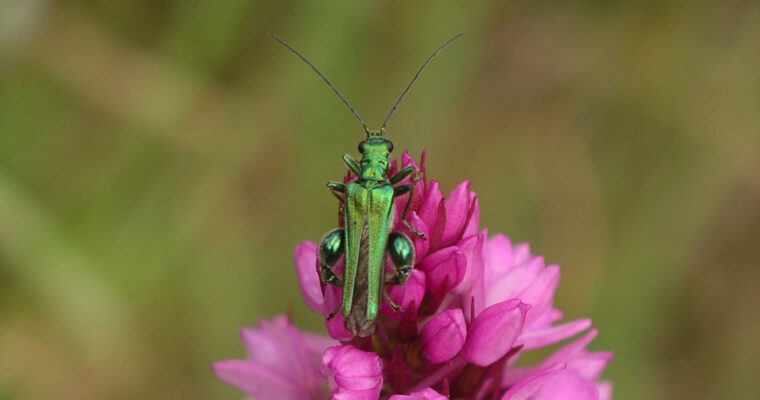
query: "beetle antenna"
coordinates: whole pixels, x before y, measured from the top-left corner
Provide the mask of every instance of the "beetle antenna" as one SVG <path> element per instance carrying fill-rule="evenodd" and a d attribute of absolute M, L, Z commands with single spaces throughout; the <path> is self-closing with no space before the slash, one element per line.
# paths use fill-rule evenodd
<path fill-rule="evenodd" d="M 422 72 L 437 54 L 446 47 L 453 42 L 464 35 L 466 32 L 461 32 L 448 40 L 434 51 L 421 66 L 409 84 L 400 96 L 390 111 L 383 124 L 380 131 L 384 133 L 388 122 L 399 106 L 401 102 L 413 85 Z"/>
<path fill-rule="evenodd" d="M 292 47 L 287 43 L 275 35 L 271 33 L 266 33 L 269 37 L 281 44 L 301 59 L 316 72 L 343 102 L 361 123 L 368 136 L 369 134 L 369 129 L 364 121 L 357 112 L 350 104 L 346 99 L 331 83 L 313 64 L 300 53 Z"/>

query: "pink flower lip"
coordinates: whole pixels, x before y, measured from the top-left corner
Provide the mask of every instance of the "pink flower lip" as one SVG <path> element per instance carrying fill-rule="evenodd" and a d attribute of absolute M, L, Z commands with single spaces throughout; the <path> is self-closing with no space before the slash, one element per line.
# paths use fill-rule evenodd
<path fill-rule="evenodd" d="M 241 331 L 241 337 L 249 353 L 249 360 L 230 360 L 213 363 L 213 370 L 220 379 L 262 400 L 276 399 L 291 400 L 318 400 L 324 397 L 324 385 L 320 375 L 319 357 L 327 347 L 335 344 L 333 340 L 298 331 L 285 317 L 281 316 L 270 321 L 261 320 L 257 328 L 246 328 Z"/>
<path fill-rule="evenodd" d="M 432 363 L 441 363 L 452 359 L 461 349 L 465 342 L 467 335 L 467 331 L 463 313 L 461 309 L 456 308 L 443 311 L 437 315 L 426 324 L 422 330 L 421 334 L 424 348 L 423 353 Z"/>
<path fill-rule="evenodd" d="M 542 347 L 558 342 L 574 335 L 588 329 L 591 325 L 591 320 L 587 318 L 583 318 L 578 320 L 573 321 L 563 324 L 557 326 L 533 330 L 525 329 L 518 339 L 518 344 L 522 345 L 524 350 L 536 349 Z"/>
<path fill-rule="evenodd" d="M 613 353 L 604 351 L 598 352 L 588 352 L 585 347 L 597 336 L 597 329 L 592 329 L 579 339 L 566 345 L 547 358 L 541 365 L 545 367 L 557 363 L 566 363 L 569 368 L 578 372 L 585 378 L 593 381 L 597 380 L 606 366 L 613 359 Z"/>
<path fill-rule="evenodd" d="M 333 399 L 341 399 L 374 400 L 378 399 L 383 384 L 382 369 L 382 362 L 377 354 L 362 351 L 350 345 L 330 347 L 325 351 L 322 360 L 322 372 L 328 379 L 333 395 Z"/>
<path fill-rule="evenodd" d="M 462 351 L 462 355 L 467 361 L 480 366 L 486 366 L 496 361 L 507 353 L 513 346 L 522 329 L 526 313 L 531 306 L 523 303 L 518 299 L 512 299 L 491 306 L 483 310 L 475 319 L 470 328 L 465 345 Z"/>
<path fill-rule="evenodd" d="M 412 393 L 408 395 L 394 395 L 389 398 L 389 400 L 447 400 L 450 398 L 441 394 L 431 388 L 425 388 L 425 389 Z"/>
<path fill-rule="evenodd" d="M 577 371 L 570 369 L 564 364 L 559 364 L 539 372 L 527 378 L 510 388 L 500 400 L 564 400 L 568 399 L 579 400 L 598 400 L 599 396 L 599 392 L 593 383 L 581 376 Z"/>

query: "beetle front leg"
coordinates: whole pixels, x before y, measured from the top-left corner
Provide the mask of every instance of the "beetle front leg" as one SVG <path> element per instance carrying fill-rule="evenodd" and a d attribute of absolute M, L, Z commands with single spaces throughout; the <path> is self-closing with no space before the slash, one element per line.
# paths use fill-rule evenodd
<path fill-rule="evenodd" d="M 333 182 L 331 181 L 327 183 L 328 190 L 340 201 L 340 206 L 338 212 L 339 216 L 344 216 L 345 212 L 344 210 L 346 198 L 346 185 L 342 183 L 338 182 Z"/>
<path fill-rule="evenodd" d="M 391 263 L 396 272 L 390 277 L 385 279 L 385 284 L 390 285 L 402 285 L 408 280 L 414 265 L 415 253 L 414 246 L 410 239 L 403 233 L 399 232 L 393 232 L 389 234 L 388 240 L 387 251 L 390 256 Z"/>
<path fill-rule="evenodd" d="M 341 305 L 339 304 L 336 308 L 327 315 L 326 320 L 329 321 L 333 319 L 341 309 Z"/>
<path fill-rule="evenodd" d="M 388 292 L 384 292 L 384 299 L 394 312 L 402 312 L 404 311 L 401 306 L 398 305 L 391 300 L 387 293 Z"/>
<path fill-rule="evenodd" d="M 423 175 L 420 174 L 420 170 L 413 166 L 408 166 L 395 174 L 389 179 L 391 184 L 395 184 L 399 182 L 405 178 L 411 175 L 411 181 L 415 182 L 419 181 L 423 179 Z"/>
<path fill-rule="evenodd" d="M 341 202 L 339 203 L 345 204 L 345 198 L 347 189 L 345 184 L 331 181 L 327 183 L 328 190 Z"/>
<path fill-rule="evenodd" d="M 411 175 L 417 171 L 415 167 L 413 166 L 409 166 L 399 171 L 390 178 L 389 181 L 394 185 L 402 180 L 408 176 Z M 413 175 L 412 180 L 414 180 L 414 176 Z"/>
<path fill-rule="evenodd" d="M 425 235 L 417 230 L 406 220 L 406 216 L 410 208 L 414 193 L 414 184 L 406 184 L 394 188 L 394 198 L 408 193 L 408 197 L 403 211 L 401 215 L 401 219 L 405 226 L 414 234 L 418 237 L 422 239 L 426 239 Z"/>
<path fill-rule="evenodd" d="M 339 228 L 328 233 L 321 242 L 319 247 L 320 277 L 321 281 L 325 283 L 343 287 L 343 281 L 337 277 L 332 268 L 338 261 L 344 253 L 344 229 Z"/>

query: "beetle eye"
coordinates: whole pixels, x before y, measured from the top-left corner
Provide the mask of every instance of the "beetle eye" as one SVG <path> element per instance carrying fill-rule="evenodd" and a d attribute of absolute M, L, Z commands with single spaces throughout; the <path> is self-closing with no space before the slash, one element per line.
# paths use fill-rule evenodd
<path fill-rule="evenodd" d="M 389 152 L 392 152 L 393 150 L 393 143 L 389 140 L 385 140 L 386 144 L 387 147 Z"/>
<path fill-rule="evenodd" d="M 365 145 L 366 142 L 364 141 L 360 141 L 358 145 L 358 151 L 362 154 L 364 153 Z"/>

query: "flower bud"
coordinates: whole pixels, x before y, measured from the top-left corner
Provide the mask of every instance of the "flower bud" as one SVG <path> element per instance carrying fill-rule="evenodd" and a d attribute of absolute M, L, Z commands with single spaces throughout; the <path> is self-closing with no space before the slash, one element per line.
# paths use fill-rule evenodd
<path fill-rule="evenodd" d="M 419 268 L 425 272 L 427 290 L 432 293 L 436 293 L 443 289 L 450 290 L 458 285 L 462 280 L 465 274 L 467 266 L 466 258 L 460 249 L 454 246 L 452 246 L 439 250 L 425 258 L 419 265 Z"/>
<path fill-rule="evenodd" d="M 423 353 L 427 359 L 436 364 L 447 361 L 454 357 L 461 349 L 465 342 L 467 335 L 467 331 L 463 313 L 461 309 L 456 308 L 443 311 L 437 315 L 426 324 L 422 330 L 421 334 L 424 348 Z"/>
<path fill-rule="evenodd" d="M 322 359 L 322 374 L 327 377 L 334 400 L 350 399 L 355 400 L 374 400 L 378 399 L 383 383 L 382 372 L 382 363 L 378 355 L 374 353 L 362 351 L 350 345 L 330 347 L 324 353 Z"/>
<path fill-rule="evenodd" d="M 440 204 L 442 203 L 444 198 L 437 181 L 431 180 L 424 197 L 422 204 L 417 212 L 420 217 L 425 224 L 432 232 L 437 225 Z M 445 214 L 441 217 L 445 217 Z"/>
<path fill-rule="evenodd" d="M 470 328 L 465 345 L 462 351 L 462 355 L 467 361 L 480 366 L 486 366 L 496 361 L 503 356 L 511 349 L 522 329 L 526 313 L 531 306 L 523 303 L 518 299 L 512 299 L 491 306 L 482 311 L 475 319 Z"/>
<path fill-rule="evenodd" d="M 441 245 L 446 246 L 454 243 L 457 238 L 460 237 L 470 216 L 470 192 L 469 190 L 470 182 L 468 179 L 457 186 L 444 201 L 446 210 L 446 225 L 443 232 Z"/>

